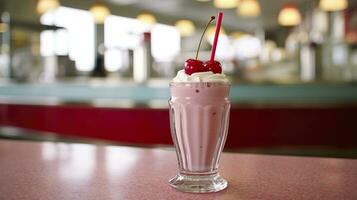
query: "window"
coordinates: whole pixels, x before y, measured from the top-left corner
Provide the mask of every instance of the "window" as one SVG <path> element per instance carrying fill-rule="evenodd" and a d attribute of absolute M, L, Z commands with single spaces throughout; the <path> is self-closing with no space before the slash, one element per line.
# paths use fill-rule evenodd
<path fill-rule="evenodd" d="M 180 52 L 180 35 L 174 26 L 160 24 L 156 24 L 151 27 L 150 26 L 136 19 L 110 15 L 105 22 L 105 48 L 106 46 L 105 57 L 106 67 L 108 71 L 115 71 L 125 66 L 128 62 L 128 58 L 127 49 L 134 49 L 139 46 L 142 40 L 142 33 L 150 29 L 151 28 L 151 39 L 152 55 L 155 60 L 165 62 L 173 60 L 176 55 Z"/>
<path fill-rule="evenodd" d="M 56 55 L 69 55 L 69 58 L 75 61 L 76 66 L 79 71 L 89 71 L 94 68 L 95 48 L 94 21 L 89 11 L 87 11 L 65 7 L 60 7 L 54 11 L 47 12 L 41 16 L 41 23 L 45 25 L 53 25 L 65 28 L 54 31 L 43 31 L 41 35 L 41 55 L 45 56 Z"/>

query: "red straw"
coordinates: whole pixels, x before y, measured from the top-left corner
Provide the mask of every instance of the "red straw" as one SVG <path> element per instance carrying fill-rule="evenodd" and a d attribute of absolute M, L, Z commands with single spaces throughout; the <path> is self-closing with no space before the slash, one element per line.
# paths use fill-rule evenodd
<path fill-rule="evenodd" d="M 221 26 L 223 15 L 222 11 L 221 13 L 220 11 L 218 14 L 218 19 L 216 24 L 216 28 L 215 35 L 212 48 L 210 60 L 213 61 L 214 61 L 216 49 L 218 41 L 219 34 Z"/>

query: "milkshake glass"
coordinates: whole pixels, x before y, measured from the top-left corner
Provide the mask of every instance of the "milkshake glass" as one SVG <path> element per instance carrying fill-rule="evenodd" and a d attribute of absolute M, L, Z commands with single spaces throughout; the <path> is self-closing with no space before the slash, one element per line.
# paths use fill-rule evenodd
<path fill-rule="evenodd" d="M 179 169 L 179 173 L 169 181 L 170 185 L 181 191 L 197 193 L 216 192 L 227 188 L 227 181 L 221 177 L 218 172 L 218 167 L 220 156 L 224 146 L 227 135 L 229 123 L 229 112 L 230 108 L 229 95 L 229 90 L 230 86 L 228 82 L 216 82 L 174 82 L 170 83 L 171 99 L 169 100 L 171 133 L 177 154 Z"/>

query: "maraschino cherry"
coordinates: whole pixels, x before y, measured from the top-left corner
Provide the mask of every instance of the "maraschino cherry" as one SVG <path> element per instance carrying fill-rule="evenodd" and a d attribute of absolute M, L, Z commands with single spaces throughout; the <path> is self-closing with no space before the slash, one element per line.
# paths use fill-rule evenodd
<path fill-rule="evenodd" d="M 205 69 L 214 73 L 222 73 L 222 67 L 220 62 L 215 60 L 212 61 L 211 60 L 204 62 L 204 64 L 203 65 Z"/>
<path fill-rule="evenodd" d="M 199 60 L 190 58 L 185 61 L 185 73 L 189 75 L 190 75 L 194 73 L 201 72 L 205 71 L 205 69 L 203 65 L 203 62 Z"/>
<path fill-rule="evenodd" d="M 206 68 L 206 70 L 211 71 L 214 73 L 222 73 L 222 67 L 219 61 L 214 60 L 216 49 L 218 41 L 219 34 L 221 26 L 223 15 L 223 13 L 221 12 L 219 12 L 217 21 L 215 35 L 214 39 L 211 53 L 210 60 L 205 62 L 204 64 L 204 68 Z"/>
<path fill-rule="evenodd" d="M 197 59 L 202 40 L 205 33 L 209 25 L 215 18 L 214 16 L 211 16 L 211 18 L 209 22 L 207 24 L 204 30 L 202 35 L 201 36 L 197 51 L 196 50 L 196 55 L 195 59 L 189 58 L 191 59 L 186 60 L 185 65 L 185 73 L 189 75 L 193 74 L 194 73 L 207 71 L 207 68 L 204 67 L 203 62 Z"/>

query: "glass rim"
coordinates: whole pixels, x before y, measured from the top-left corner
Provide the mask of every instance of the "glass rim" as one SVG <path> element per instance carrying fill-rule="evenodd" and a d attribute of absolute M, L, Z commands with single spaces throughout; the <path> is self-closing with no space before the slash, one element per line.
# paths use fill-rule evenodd
<path fill-rule="evenodd" d="M 190 86 L 194 85 L 194 86 L 198 85 L 202 85 L 202 86 L 206 85 L 210 84 L 208 85 L 218 86 L 222 85 L 223 86 L 229 86 L 231 85 L 230 82 L 223 82 L 219 81 L 213 82 L 215 81 L 211 82 L 175 82 L 171 81 L 169 84 L 169 86 Z"/>

